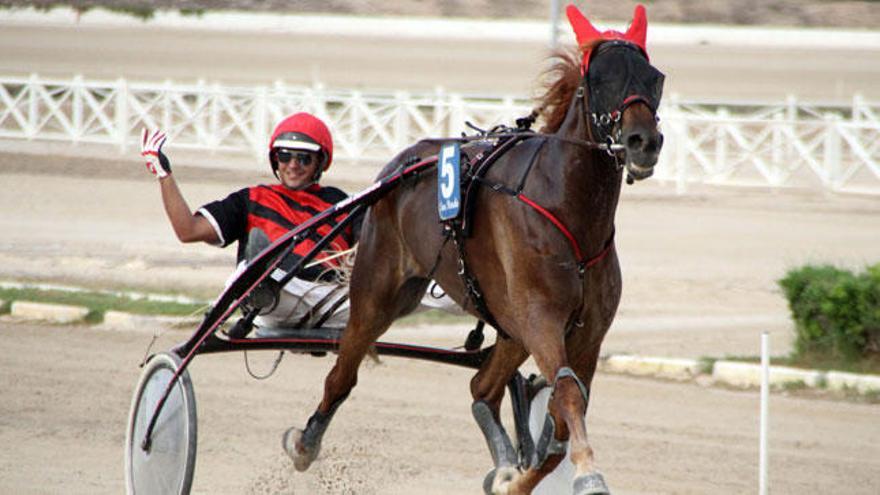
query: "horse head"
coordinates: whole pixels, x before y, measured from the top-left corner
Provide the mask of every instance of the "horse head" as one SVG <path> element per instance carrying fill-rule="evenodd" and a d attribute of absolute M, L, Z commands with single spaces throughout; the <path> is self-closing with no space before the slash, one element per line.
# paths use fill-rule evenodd
<path fill-rule="evenodd" d="M 585 111 L 588 117 L 590 138 L 594 141 L 611 145 L 619 163 L 625 164 L 629 181 L 651 177 L 663 144 L 663 135 L 659 132 L 656 114 L 662 95 L 664 75 L 650 64 L 645 44 L 647 29 L 647 22 L 644 7 L 636 6 L 632 23 L 626 32 L 597 30 L 574 5 L 568 5 L 567 14 L 576 35 L 582 57 L 580 64 L 581 81 L 577 95 L 586 98 Z"/>

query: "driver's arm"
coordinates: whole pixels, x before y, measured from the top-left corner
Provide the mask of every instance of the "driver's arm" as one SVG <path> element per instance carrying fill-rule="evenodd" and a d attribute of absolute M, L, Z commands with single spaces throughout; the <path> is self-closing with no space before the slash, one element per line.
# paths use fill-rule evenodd
<path fill-rule="evenodd" d="M 217 233 L 209 221 L 201 215 L 194 215 L 180 191 L 172 174 L 170 161 L 162 151 L 162 147 L 168 138 L 161 130 L 156 130 L 150 133 L 144 128 L 142 140 L 142 156 L 146 161 L 146 168 L 158 178 L 160 186 L 164 208 L 175 233 L 180 241 L 186 243 L 201 241 L 212 244 L 218 244 L 220 240 Z"/>
<path fill-rule="evenodd" d="M 218 244 L 220 240 L 215 230 L 208 220 L 201 215 L 193 214 L 172 175 L 168 173 L 166 177 L 159 179 L 163 204 L 167 215 L 177 237 L 181 242 L 188 243 L 201 241 L 214 245 Z"/>

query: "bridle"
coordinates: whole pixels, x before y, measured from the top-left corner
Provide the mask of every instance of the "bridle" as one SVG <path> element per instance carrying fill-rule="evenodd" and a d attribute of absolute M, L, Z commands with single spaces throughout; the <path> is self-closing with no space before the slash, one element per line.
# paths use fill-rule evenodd
<path fill-rule="evenodd" d="M 644 104 L 651 112 L 653 118 L 657 121 L 657 107 L 660 100 L 655 101 L 640 92 L 631 93 L 632 81 L 633 75 L 628 73 L 629 80 L 624 88 L 624 94 L 629 93 L 613 108 L 604 112 L 590 111 L 590 95 L 589 72 L 582 66 L 582 77 L 575 96 L 580 102 L 582 106 L 582 114 L 588 117 L 588 133 L 591 141 L 604 143 L 603 148 L 610 157 L 614 159 L 615 170 L 619 172 L 625 167 L 626 159 L 619 155 L 627 149 L 621 141 L 623 128 L 620 124 L 624 113 L 631 106 L 638 103 Z M 633 44 L 622 40 L 610 40 L 599 45 L 590 55 L 590 59 L 614 47 L 622 47 L 635 51 L 647 60 L 640 48 Z M 627 177 L 627 183 L 632 184 L 633 177 Z M 662 88 L 662 78 L 659 87 Z"/>

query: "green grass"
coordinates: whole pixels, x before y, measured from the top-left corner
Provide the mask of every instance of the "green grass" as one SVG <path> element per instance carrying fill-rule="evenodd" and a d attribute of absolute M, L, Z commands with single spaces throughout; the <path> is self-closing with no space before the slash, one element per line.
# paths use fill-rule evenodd
<path fill-rule="evenodd" d="M 796 380 L 794 381 L 790 381 L 784 382 L 781 386 L 782 389 L 786 391 L 794 391 L 805 390 L 809 388 L 807 384 L 802 380 Z"/>
<path fill-rule="evenodd" d="M 713 373 L 715 363 L 719 359 L 704 356 L 699 358 L 698 364 L 699 373 L 709 375 Z"/>
<path fill-rule="evenodd" d="M 86 318 L 87 322 L 95 323 L 101 321 L 105 312 L 112 310 L 139 314 L 177 316 L 187 316 L 200 314 L 206 307 L 200 304 L 187 304 L 172 302 L 160 302 L 141 299 L 132 299 L 127 297 L 97 292 L 71 292 L 55 290 L 44 290 L 33 288 L 0 288 L 0 300 L 7 301 L 6 307 L 14 300 L 82 306 L 89 309 L 89 314 Z"/>

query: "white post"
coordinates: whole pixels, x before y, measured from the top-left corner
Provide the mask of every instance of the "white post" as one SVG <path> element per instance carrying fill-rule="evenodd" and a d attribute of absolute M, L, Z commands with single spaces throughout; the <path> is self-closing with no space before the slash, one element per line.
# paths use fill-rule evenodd
<path fill-rule="evenodd" d="M 558 22 L 560 15 L 560 4 L 559 0 L 551 0 L 550 11 L 550 27 L 551 31 L 550 36 L 550 48 L 555 49 L 558 44 L 558 34 L 559 36 Z"/>
<path fill-rule="evenodd" d="M 857 93 L 853 95 L 852 114 L 852 120 L 854 124 L 861 124 L 862 120 L 862 108 L 864 104 L 864 98 L 861 94 Z"/>
<path fill-rule="evenodd" d="M 761 386 L 760 409 L 760 436 L 759 459 L 759 495 L 767 495 L 768 491 L 767 461 L 768 459 L 768 441 L 769 387 L 769 335 L 766 331 L 761 334 Z"/>
<path fill-rule="evenodd" d="M 716 132 L 716 145 L 715 166 L 712 172 L 713 178 L 725 178 L 733 173 L 733 170 L 728 170 L 728 148 L 727 127 L 729 124 L 729 110 L 725 107 L 719 107 L 716 113 L 718 120 Z"/>
<path fill-rule="evenodd" d="M 831 189 L 835 190 L 842 186 L 842 161 L 841 154 L 842 148 L 841 144 L 842 139 L 838 128 L 841 118 L 835 114 L 829 113 L 824 116 L 825 125 L 824 134 L 824 169 L 825 177 L 823 177 L 824 184 Z"/>
<path fill-rule="evenodd" d="M 83 93 L 85 89 L 82 76 L 78 74 L 74 76 L 70 89 L 71 93 L 72 103 L 71 114 L 72 140 L 75 144 L 79 142 L 84 133 L 83 124 Z"/>
<path fill-rule="evenodd" d="M 126 153 L 129 121 L 129 109 L 128 105 L 129 91 L 126 79 L 120 78 L 117 81 L 116 101 L 115 112 L 116 136 L 120 154 Z M 135 132 L 140 132 L 140 129 L 136 129 Z"/>
<path fill-rule="evenodd" d="M 29 140 L 36 137 L 39 119 L 39 113 L 38 92 L 41 88 L 38 77 L 35 73 L 31 73 L 28 85 L 28 118 L 27 127 L 25 134 Z"/>

